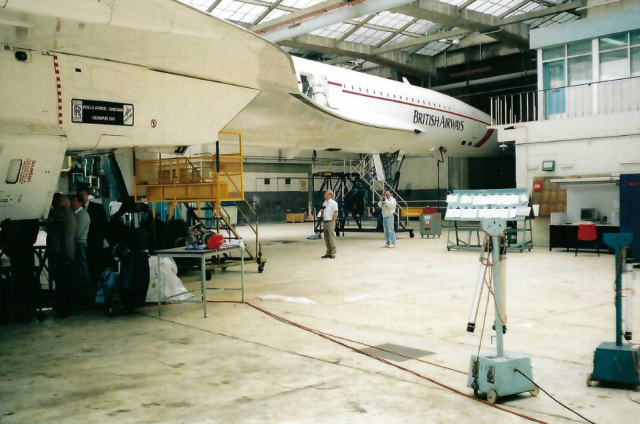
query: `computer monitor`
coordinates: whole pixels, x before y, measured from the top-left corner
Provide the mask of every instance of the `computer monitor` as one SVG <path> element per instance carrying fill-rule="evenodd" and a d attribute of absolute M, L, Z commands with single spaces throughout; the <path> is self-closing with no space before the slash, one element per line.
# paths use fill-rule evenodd
<path fill-rule="evenodd" d="M 594 208 L 582 208 L 581 210 L 580 219 L 581 221 L 585 221 L 592 222 L 598 221 L 599 217 L 599 215 L 598 211 Z"/>

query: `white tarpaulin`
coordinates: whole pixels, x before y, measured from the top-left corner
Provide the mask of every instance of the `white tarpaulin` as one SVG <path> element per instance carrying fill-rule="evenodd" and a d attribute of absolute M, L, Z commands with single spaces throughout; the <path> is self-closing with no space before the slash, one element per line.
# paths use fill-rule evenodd
<path fill-rule="evenodd" d="M 191 298 L 194 295 L 186 289 L 181 281 L 177 276 L 177 266 L 172 258 L 161 258 L 160 272 L 162 276 L 163 296 L 164 300 L 171 301 L 179 301 Z M 150 271 L 150 281 L 149 288 L 147 293 L 146 302 L 158 302 L 157 294 L 158 274 L 158 257 L 152 257 L 149 259 Z"/>

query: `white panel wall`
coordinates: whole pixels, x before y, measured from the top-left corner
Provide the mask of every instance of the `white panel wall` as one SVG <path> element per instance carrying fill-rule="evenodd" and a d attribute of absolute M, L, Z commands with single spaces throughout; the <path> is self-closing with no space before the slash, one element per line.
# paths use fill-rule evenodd
<path fill-rule="evenodd" d="M 437 159 L 434 157 L 406 157 L 402 167 L 399 188 L 401 190 L 411 189 L 415 190 L 424 189 L 433 189 L 437 188 Z M 445 162 L 440 165 L 440 176 L 441 188 L 447 188 L 447 179 L 448 171 L 447 164 L 448 162 L 445 156 Z"/>
<path fill-rule="evenodd" d="M 640 173 L 640 111 L 615 114 L 527 123 L 511 126 L 512 130 L 506 130 L 500 126 L 498 133 L 499 141 L 516 142 L 516 169 L 517 187 L 532 190 L 533 179 L 537 177 L 569 177 L 574 176 L 617 175 L 625 173 Z M 549 218 L 540 218 L 533 221 L 535 245 L 540 246 L 548 246 L 549 240 L 548 230 Z M 612 209 L 605 205 L 611 205 L 614 199 L 612 191 L 618 189 L 618 185 L 614 188 L 606 189 L 600 194 L 590 193 L 600 206 L 594 206 L 610 219 Z M 556 160 L 555 171 L 547 172 L 541 170 L 542 160 Z M 574 199 L 579 203 L 589 198 L 588 194 L 576 192 Z M 573 215 L 567 219 L 574 221 L 579 219 L 579 208 L 588 206 L 574 206 L 578 209 L 577 218 Z"/>
<path fill-rule="evenodd" d="M 297 192 L 301 191 L 300 180 L 308 181 L 308 174 L 304 173 L 245 173 L 245 192 L 261 192 L 292 191 Z M 290 178 L 290 184 L 286 184 L 285 178 Z M 270 184 L 265 184 L 265 179 L 269 179 Z"/>

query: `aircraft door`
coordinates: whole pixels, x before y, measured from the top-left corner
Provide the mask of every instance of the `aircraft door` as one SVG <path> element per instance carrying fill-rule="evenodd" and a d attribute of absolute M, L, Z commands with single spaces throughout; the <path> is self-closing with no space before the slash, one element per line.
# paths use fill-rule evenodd
<path fill-rule="evenodd" d="M 300 78 L 302 85 L 302 93 L 306 96 L 311 99 L 313 99 L 314 88 L 313 85 L 314 80 L 312 75 L 306 74 L 302 74 L 301 72 L 300 77 Z"/>
<path fill-rule="evenodd" d="M 22 134 L 5 132 L 0 134 L 0 222 L 6 219 L 15 220 L 36 219 L 45 218 L 58 183 L 60 172 L 64 159 L 67 144 L 65 136 Z"/>
<path fill-rule="evenodd" d="M 326 90 L 327 104 L 329 108 L 336 109 L 340 109 L 342 102 L 343 92 L 343 88 L 341 84 L 328 80 L 326 74 L 323 78 L 325 84 Z"/>
<path fill-rule="evenodd" d="M 477 140 L 481 137 L 486 133 L 486 127 L 485 125 L 478 122 L 472 122 L 473 127 L 473 131 L 472 136 L 473 140 Z"/>

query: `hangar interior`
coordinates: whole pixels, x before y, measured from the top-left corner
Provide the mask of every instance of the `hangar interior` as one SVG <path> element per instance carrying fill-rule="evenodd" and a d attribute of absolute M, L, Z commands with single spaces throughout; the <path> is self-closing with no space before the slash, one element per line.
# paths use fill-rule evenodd
<path fill-rule="evenodd" d="M 85 22 L 51 6 L 49 10 L 0 0 L 0 67 L 13 77 L 50 54 L 103 60 L 105 66 L 140 67 L 131 63 L 73 53 L 73 45 L 51 46 L 42 55 L 25 42 L 45 16 L 84 25 L 115 25 L 117 31 L 152 31 L 168 44 L 177 27 L 166 23 L 186 15 L 186 36 L 177 45 L 189 57 L 232 36 L 209 34 L 197 48 L 184 45 L 210 22 L 227 21 L 243 37 L 263 43 L 258 50 L 243 38 L 236 53 L 250 61 L 276 48 L 295 73 L 300 59 L 337 68 L 365 86 L 370 76 L 446 96 L 422 106 L 428 112 L 462 102 L 490 119 L 478 140 L 442 139 L 415 125 L 409 132 L 430 137 L 431 149 L 378 151 L 364 138 L 330 147 L 292 142 L 308 118 L 311 112 L 284 118 L 269 128 L 232 119 L 252 109 L 250 95 L 218 94 L 238 108 L 210 135 L 183 126 L 170 144 L 139 146 L 124 133 L 106 136 L 111 144 L 66 148 L 61 166 L 54 164 L 55 189 L 43 192 L 47 211 L 36 221 L 6 216 L 13 200 L 0 188 L 0 424 L 96 422 L 239 423 L 413 422 L 444 423 L 634 423 L 640 416 L 640 350 L 633 328 L 640 326 L 639 301 L 634 289 L 640 261 L 640 0 L 153 0 L 128 10 L 124 0 L 90 0 Z M 79 259 L 77 244 L 68 269 L 58 266 L 50 244 L 57 199 L 83 190 L 89 198 L 79 212 L 99 204 L 104 223 L 100 260 L 85 233 L 86 257 Z M 17 186 L 30 182 L 27 147 L 17 168 L 1 156 L 12 135 L 41 131 L 37 125 L 22 125 L 14 110 L 45 109 L 15 94 L 37 83 L 27 71 L 22 78 L 0 80 L 0 92 L 10 93 L 0 106 L 0 174 Z M 346 122 L 333 102 L 330 85 L 344 85 L 297 71 L 297 92 L 274 98 L 273 117 L 291 97 Z M 70 100 L 91 108 L 117 104 L 126 111 L 128 98 L 111 98 L 92 80 L 93 100 Z M 79 283 L 61 284 L 85 271 L 94 291 L 79 301 Z M 337 199 L 335 229 L 326 223 L 326 189 Z M 395 199 L 390 224 L 379 201 L 385 190 Z M 181 85 L 147 88 L 141 77 L 132 93 L 179 90 Z M 147 125 L 144 106 L 130 105 L 138 126 Z M 58 125 L 44 133 L 67 137 L 61 105 Z M 206 69 L 192 79 L 240 87 L 206 75 Z M 195 94 L 186 100 L 195 109 L 206 109 L 207 103 Z M 25 249 L 15 247 L 31 231 L 38 238 Z M 339 133 L 327 126 L 316 138 L 330 140 Z M 216 56 L 211 63 L 235 69 L 226 56 Z M 64 72 L 58 80 L 58 104 L 67 83 Z M 495 150 L 492 155 L 475 154 L 486 141 Z M 110 7 L 111 20 L 90 14 Z M 358 118 L 354 125 L 387 128 Z M 169 57 L 176 52 L 168 47 L 154 56 Z M 151 119 L 150 128 L 161 128 L 165 121 Z M 454 118 L 481 121 L 456 111 Z M 407 94 L 404 105 L 421 105 Z M 108 82 L 127 87 L 125 77 Z M 163 69 L 165 78 L 184 75 Z M 390 245 L 389 224 L 397 233 Z M 88 70 L 74 65 L 76 76 Z"/>

